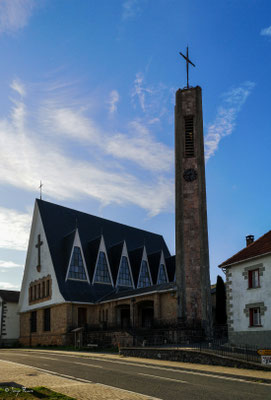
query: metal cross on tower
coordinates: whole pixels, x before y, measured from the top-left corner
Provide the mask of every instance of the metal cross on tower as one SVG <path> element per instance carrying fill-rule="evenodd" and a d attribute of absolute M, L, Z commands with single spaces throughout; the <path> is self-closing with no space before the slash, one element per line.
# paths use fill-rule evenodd
<path fill-rule="evenodd" d="M 179 53 L 186 61 L 187 77 L 187 88 L 189 88 L 189 64 L 190 64 L 195 67 L 194 63 L 193 62 L 189 60 L 188 51 L 188 45 L 187 47 L 186 56 L 180 52 Z"/>
<path fill-rule="evenodd" d="M 41 180 L 40 183 L 40 187 L 39 185 L 40 193 L 40 200 L 42 200 L 42 189 L 43 185 Z"/>

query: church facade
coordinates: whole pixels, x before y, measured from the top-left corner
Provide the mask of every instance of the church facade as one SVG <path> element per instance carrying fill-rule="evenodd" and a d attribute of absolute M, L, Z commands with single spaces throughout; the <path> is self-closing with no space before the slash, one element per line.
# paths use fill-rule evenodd
<path fill-rule="evenodd" d="M 174 259 L 171 255 L 162 236 L 90 215 L 41 200 L 36 200 L 19 306 L 20 314 L 20 340 L 23 345 L 52 344 L 66 344 L 69 339 L 69 333 L 79 327 L 95 329 L 109 329 L 150 328 L 155 324 L 170 324 L 176 320 L 177 313 L 176 290 L 174 280 Z"/>
<path fill-rule="evenodd" d="M 67 344 L 69 333 L 80 328 L 109 330 L 120 329 L 127 331 L 169 326 L 178 326 L 180 330 L 195 328 L 209 338 L 212 336 L 212 326 L 207 219 L 201 94 L 201 87 L 188 87 L 176 92 L 175 121 L 175 149 L 176 257 L 171 255 L 162 236 L 100 218 L 40 200 L 36 200 L 19 305 L 20 319 L 20 342 L 26 345 L 49 344 Z"/>

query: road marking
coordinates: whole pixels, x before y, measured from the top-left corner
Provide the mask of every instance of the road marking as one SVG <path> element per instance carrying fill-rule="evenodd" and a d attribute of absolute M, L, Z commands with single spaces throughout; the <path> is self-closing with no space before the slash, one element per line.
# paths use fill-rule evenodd
<path fill-rule="evenodd" d="M 187 384 L 189 382 L 177 379 L 170 378 L 161 376 L 154 375 L 142 373 L 138 373 L 136 374 L 141 375 L 154 378 L 156 379 L 160 379 L 164 380 L 177 382 L 179 383 L 183 383 Z"/>
<path fill-rule="evenodd" d="M 79 365 L 92 367 L 96 368 L 105 369 L 101 366 L 95 365 L 96 364 L 85 363 L 77 362 L 73 362 L 73 364 L 75 364 Z"/>
<path fill-rule="evenodd" d="M 78 381 L 83 383 L 92 384 L 106 388 L 109 388 L 117 391 L 117 390 L 121 391 L 125 393 L 134 394 L 142 396 L 144 399 L 149 400 L 163 400 L 163 399 L 146 395 L 141 393 L 128 390 L 117 387 L 112 386 L 95 382 L 89 380 L 68 375 L 37 367 L 21 363 L 0 359 L 0 361 L 7 362 L 5 363 L 13 364 L 18 366 L 22 366 L 34 369 L 48 374 L 65 378 L 75 381 Z"/>
<path fill-rule="evenodd" d="M 94 360 L 106 363 L 113 363 L 126 365 L 140 367 L 148 368 L 158 370 L 169 371 L 177 373 L 187 374 L 199 376 L 204 376 L 217 379 L 225 380 L 242 382 L 259 385 L 271 386 L 271 383 L 265 383 L 257 382 L 256 380 L 261 381 L 260 380 L 266 378 L 256 377 L 250 377 L 256 381 L 247 380 L 246 377 L 238 378 L 227 376 L 213 374 L 212 372 L 198 371 L 192 371 L 163 367 L 156 366 L 147 364 L 133 362 L 128 362 L 120 360 L 112 360 L 105 358 L 88 355 L 84 356 L 85 355 L 79 355 L 59 354 L 53 353 L 60 357 L 65 357 L 76 358 L 80 357 Z M 22 350 L 30 353 L 34 353 L 34 351 Z"/>

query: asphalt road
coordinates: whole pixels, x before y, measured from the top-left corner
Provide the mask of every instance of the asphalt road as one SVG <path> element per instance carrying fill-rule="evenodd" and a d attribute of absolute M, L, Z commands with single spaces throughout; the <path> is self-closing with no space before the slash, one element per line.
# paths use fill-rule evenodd
<path fill-rule="evenodd" d="M 104 360 L 93 357 L 89 358 L 78 355 L 59 354 L 42 351 L 37 352 L 15 351 L 2 350 L 0 353 L 0 359 L 19 363 L 52 371 L 57 373 L 71 376 L 135 392 L 155 397 L 159 399 L 168 400 L 253 400 L 261 399 L 271 400 L 271 385 L 244 381 L 238 379 L 226 377 L 216 377 L 206 372 L 201 373 L 196 371 L 192 372 L 162 366 L 155 366 L 145 365 L 123 359 L 117 360 L 108 359 Z"/>

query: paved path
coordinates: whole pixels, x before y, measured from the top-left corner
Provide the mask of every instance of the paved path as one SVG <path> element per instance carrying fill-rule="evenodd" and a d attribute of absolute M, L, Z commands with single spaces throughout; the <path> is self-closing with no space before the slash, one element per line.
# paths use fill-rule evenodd
<path fill-rule="evenodd" d="M 271 400 L 271 384 L 258 382 L 262 381 L 271 382 L 271 371 L 259 371 L 235 369 L 231 368 L 146 359 L 142 359 L 97 353 L 84 353 L 36 350 L 17 350 L 0 350 L 0 377 L 1 383 L 8 382 L 13 382 L 29 387 L 42 385 L 79 399 L 104 400 L 145 400 L 150 399 L 177 400 L 202 399 L 211 400 L 215 399 L 222 400 L 253 400 L 258 399 Z"/>

